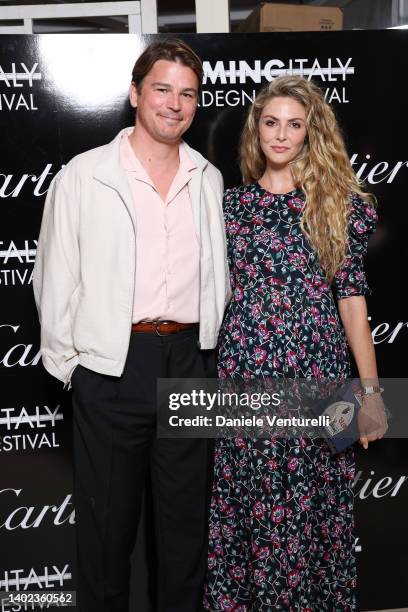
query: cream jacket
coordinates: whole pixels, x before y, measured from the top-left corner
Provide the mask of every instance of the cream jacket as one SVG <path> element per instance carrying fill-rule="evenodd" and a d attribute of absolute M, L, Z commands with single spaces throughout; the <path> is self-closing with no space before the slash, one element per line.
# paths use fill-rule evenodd
<path fill-rule="evenodd" d="M 119 145 L 123 129 L 111 143 L 91 150 L 74 157 L 53 179 L 46 198 L 33 275 L 33 288 L 41 325 L 41 351 L 43 363 L 48 372 L 69 386 L 72 373 L 78 363 L 97 372 L 119 377 L 123 371 L 130 339 L 134 296 L 137 226 L 132 196 L 125 172 L 120 164 Z M 197 163 L 189 183 L 189 190 L 195 227 L 200 243 L 200 313 L 199 346 L 203 349 L 215 348 L 225 307 L 230 297 L 228 264 L 226 260 L 226 244 L 222 205 L 223 182 L 220 172 L 196 151 L 184 143 L 188 153 Z M 134 128 L 125 128 L 129 133 Z"/>

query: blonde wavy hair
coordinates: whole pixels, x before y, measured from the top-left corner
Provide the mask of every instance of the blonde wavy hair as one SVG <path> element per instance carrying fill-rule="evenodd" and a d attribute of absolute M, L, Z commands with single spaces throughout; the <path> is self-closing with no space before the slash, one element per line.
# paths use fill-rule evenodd
<path fill-rule="evenodd" d="M 260 146 L 259 137 L 259 121 L 264 107 L 274 97 L 290 97 L 302 104 L 306 111 L 306 125 L 307 135 L 302 149 L 298 156 L 290 163 L 295 185 L 301 188 L 305 196 L 305 207 L 301 223 L 302 230 L 316 251 L 320 263 L 325 271 L 328 281 L 332 282 L 335 274 L 345 261 L 348 236 L 348 220 L 351 209 L 351 192 L 355 192 L 372 205 L 376 203 L 373 196 L 363 191 L 362 184 L 358 179 L 351 165 L 340 129 L 332 109 L 325 100 L 323 92 L 318 86 L 302 77 L 292 76 L 280 76 L 262 88 L 249 110 L 240 141 L 240 164 L 244 185 L 260 180 L 266 168 L 266 158 Z"/>

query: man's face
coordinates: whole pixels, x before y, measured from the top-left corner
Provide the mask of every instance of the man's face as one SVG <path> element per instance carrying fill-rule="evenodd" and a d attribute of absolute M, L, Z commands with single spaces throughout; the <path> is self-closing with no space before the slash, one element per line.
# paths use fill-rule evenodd
<path fill-rule="evenodd" d="M 179 141 L 183 133 L 190 127 L 196 111 L 199 83 L 195 72 L 190 68 L 176 61 L 158 60 L 143 80 L 138 93 L 133 82 L 130 89 L 130 100 L 133 107 L 137 109 L 137 124 L 149 134 L 156 141 L 166 143 L 175 143 Z"/>

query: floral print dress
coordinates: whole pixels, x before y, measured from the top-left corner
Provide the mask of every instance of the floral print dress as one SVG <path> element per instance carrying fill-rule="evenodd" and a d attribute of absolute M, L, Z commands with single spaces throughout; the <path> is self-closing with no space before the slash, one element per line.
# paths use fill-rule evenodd
<path fill-rule="evenodd" d="M 204 609 L 240 612 L 283 610 L 292 612 L 351 611 L 356 609 L 355 596 L 356 574 L 354 553 L 353 512 L 354 447 L 333 456 L 322 438 L 291 438 L 248 439 L 217 439 L 215 451 L 215 467 L 209 529 L 208 573 L 204 599 Z M 227 310 L 220 336 L 218 369 L 220 378 L 250 379 L 272 377 L 289 377 L 343 379 L 350 375 L 349 355 L 335 300 L 368 293 L 363 264 L 369 235 L 374 231 L 377 217 L 374 208 L 352 193 L 347 257 L 332 286 L 328 285 L 316 254 L 300 228 L 305 197 L 299 188 L 285 194 L 271 194 L 256 183 L 225 191 L 224 207 L 233 298 Z"/>

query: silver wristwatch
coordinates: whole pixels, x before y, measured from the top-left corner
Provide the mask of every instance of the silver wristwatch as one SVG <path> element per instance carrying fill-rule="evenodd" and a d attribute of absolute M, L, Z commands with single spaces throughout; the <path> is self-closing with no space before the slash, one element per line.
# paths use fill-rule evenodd
<path fill-rule="evenodd" d="M 362 395 L 369 395 L 377 393 L 381 393 L 385 390 L 384 389 L 378 386 L 368 386 L 362 385 Z"/>

